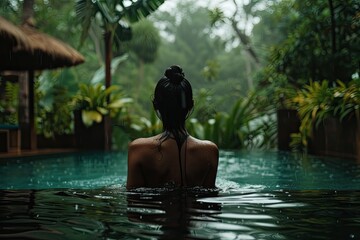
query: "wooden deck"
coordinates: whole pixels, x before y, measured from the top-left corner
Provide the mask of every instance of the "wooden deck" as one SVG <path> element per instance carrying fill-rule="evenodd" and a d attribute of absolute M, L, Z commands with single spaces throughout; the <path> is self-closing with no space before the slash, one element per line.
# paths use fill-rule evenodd
<path fill-rule="evenodd" d="M 6 152 L 1 152 L 0 155 L 0 160 L 2 159 L 6 159 L 33 156 L 47 155 L 63 153 L 79 152 L 81 150 L 77 149 L 68 148 L 64 149 L 47 149 L 27 150 L 16 151 Z"/>

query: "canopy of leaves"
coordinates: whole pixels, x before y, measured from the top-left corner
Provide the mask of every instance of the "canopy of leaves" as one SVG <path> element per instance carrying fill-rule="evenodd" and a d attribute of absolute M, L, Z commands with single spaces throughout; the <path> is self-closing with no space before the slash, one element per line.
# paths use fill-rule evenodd
<path fill-rule="evenodd" d="M 358 15 L 360 8 L 357 0 L 352 0 L 336 1 L 332 9 L 328 1 L 316 0 L 300 0 L 295 1 L 283 1 L 279 5 L 275 6 L 275 10 L 279 10 L 288 20 L 284 29 L 287 33 L 287 38 L 279 44 L 271 51 L 270 60 L 271 73 L 278 73 L 285 74 L 291 82 L 296 82 L 302 79 L 318 81 L 325 79 L 333 82 L 337 79 L 347 82 L 351 80 L 353 74 L 359 70 L 360 54 L 360 40 L 359 36 L 360 30 L 360 21 Z M 333 11 L 334 17 L 334 22 L 331 21 L 331 11 Z"/>
<path fill-rule="evenodd" d="M 156 58 L 161 39 L 158 30 L 156 29 L 151 21 L 145 19 L 138 22 L 133 25 L 133 37 L 130 44 L 131 51 L 135 53 L 137 57 L 145 63 L 149 63 L 153 62 Z"/>

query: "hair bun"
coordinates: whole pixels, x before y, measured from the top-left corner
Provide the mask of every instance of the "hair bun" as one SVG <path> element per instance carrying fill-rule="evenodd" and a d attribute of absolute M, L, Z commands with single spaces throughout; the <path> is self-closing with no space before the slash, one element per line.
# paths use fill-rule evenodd
<path fill-rule="evenodd" d="M 174 65 L 166 69 L 164 76 L 165 75 L 170 81 L 171 82 L 176 84 L 180 84 L 183 81 L 184 77 L 185 76 L 181 67 L 176 65 Z"/>

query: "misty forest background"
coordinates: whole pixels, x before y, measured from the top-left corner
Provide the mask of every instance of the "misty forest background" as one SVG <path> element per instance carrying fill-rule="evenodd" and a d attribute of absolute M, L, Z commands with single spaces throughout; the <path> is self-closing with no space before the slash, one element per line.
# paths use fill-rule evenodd
<path fill-rule="evenodd" d="M 126 23 L 131 27 L 132 37 L 130 41 L 120 40 L 113 43 L 112 78 L 112 85 L 120 86 L 122 99 L 133 99 L 123 105 L 119 111 L 112 115 L 113 129 L 113 149 L 125 149 L 129 141 L 137 137 L 150 135 L 162 130 L 152 109 L 151 99 L 154 87 L 166 68 L 173 64 L 179 64 L 184 70 L 187 78 L 192 83 L 195 97 L 195 109 L 188 124 L 189 131 L 195 136 L 212 140 L 218 143 L 221 148 L 274 148 L 276 144 L 276 110 L 284 104 L 282 98 L 286 97 L 286 91 L 281 89 L 300 89 L 311 82 L 327 80 L 330 86 L 340 80 L 346 83 L 358 78 L 359 66 L 359 2 L 355 0 L 328 1 L 320 0 L 231 0 L 217 3 L 212 0 L 210 5 L 205 1 L 172 1 L 173 5 L 167 9 L 161 7 L 147 18 L 135 23 Z M 75 67 L 36 73 L 37 122 L 37 133 L 52 137 L 58 134 L 68 134 L 73 132 L 72 98 L 78 93 L 80 84 L 93 85 L 104 82 L 104 47 L 101 24 L 93 24 L 87 37 L 82 40 L 82 27 L 76 14 L 74 1 L 42 0 L 35 0 L 34 11 L 35 26 L 40 30 L 67 43 L 81 52 L 85 58 L 85 63 Z M 14 23 L 21 24 L 22 0 L 0 1 L 0 15 Z M 336 19 L 336 32 L 332 27 Z M 334 50 L 334 38 L 337 42 Z"/>

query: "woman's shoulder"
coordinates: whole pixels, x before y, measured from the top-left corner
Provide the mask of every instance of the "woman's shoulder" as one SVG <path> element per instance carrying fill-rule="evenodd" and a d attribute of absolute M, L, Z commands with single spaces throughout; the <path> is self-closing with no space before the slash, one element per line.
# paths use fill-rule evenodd
<path fill-rule="evenodd" d="M 151 136 L 153 137 L 141 138 L 136 139 L 129 143 L 129 149 L 143 148 L 156 146 L 157 142 L 158 142 L 157 139 L 158 139 L 157 136 Z"/>
<path fill-rule="evenodd" d="M 147 138 L 140 138 L 136 139 L 129 143 L 128 148 L 128 159 L 130 162 L 142 164 L 145 159 L 148 161 L 148 160 L 153 158 L 154 156 L 154 149 L 157 149 L 157 142 L 155 138 L 156 137 L 151 137 Z"/>
<path fill-rule="evenodd" d="M 219 152 L 218 151 L 218 148 L 216 144 L 208 140 L 201 140 L 191 136 L 190 139 L 193 144 L 190 144 L 194 147 L 193 148 L 201 151 L 205 150 L 207 151 L 211 151 L 215 153 Z"/>
<path fill-rule="evenodd" d="M 196 163 L 203 167 L 206 166 L 211 166 L 214 171 L 216 172 L 217 167 L 219 159 L 219 152 L 218 148 L 216 144 L 208 140 L 202 140 L 191 137 L 189 142 L 191 143 L 188 145 L 189 149 L 189 153 L 193 156 L 193 159 L 196 159 Z"/>

